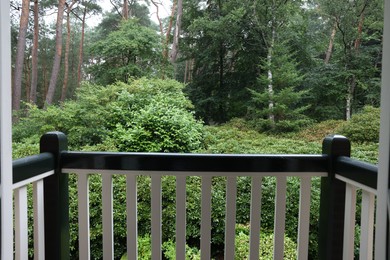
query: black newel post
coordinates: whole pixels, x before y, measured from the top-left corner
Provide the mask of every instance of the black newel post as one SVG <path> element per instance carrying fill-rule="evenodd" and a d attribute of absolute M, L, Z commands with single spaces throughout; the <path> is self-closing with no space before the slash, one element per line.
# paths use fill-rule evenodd
<path fill-rule="evenodd" d="M 69 243 L 70 239 L 69 226 L 69 203 L 68 180 L 68 175 L 61 173 L 60 160 L 60 153 L 67 150 L 67 138 L 62 132 L 49 132 L 41 137 L 40 144 L 40 153 L 48 152 L 53 154 L 55 159 L 55 174 L 49 177 L 44 179 L 44 203 L 45 211 L 44 215 L 45 219 L 45 259 L 62 260 L 69 259 L 70 255 L 70 248 Z"/>
<path fill-rule="evenodd" d="M 350 141 L 343 136 L 337 135 L 326 137 L 323 142 L 322 153 L 329 156 L 328 167 L 328 177 L 322 178 L 321 183 L 320 213 L 319 224 L 319 258 L 322 260 L 342 260 L 343 252 L 343 239 L 345 207 L 345 190 L 346 186 L 344 182 L 335 179 L 335 169 L 337 156 L 350 156 Z"/>

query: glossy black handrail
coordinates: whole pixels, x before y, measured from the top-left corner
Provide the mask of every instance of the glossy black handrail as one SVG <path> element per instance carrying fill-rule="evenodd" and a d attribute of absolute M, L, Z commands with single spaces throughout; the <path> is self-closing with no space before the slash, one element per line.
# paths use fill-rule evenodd
<path fill-rule="evenodd" d="M 107 170 L 127 170 L 150 171 L 175 171 L 208 172 L 327 172 L 327 167 L 328 155 L 264 155 L 242 154 L 238 155 L 228 154 L 219 155 L 211 154 L 183 154 L 161 153 L 131 153 L 97 152 L 66 152 L 61 152 L 61 168 L 72 169 Z"/>
<path fill-rule="evenodd" d="M 26 157 L 19 159 L 13 161 L 13 184 L 29 179 L 52 170 L 54 170 L 54 158 L 53 154 L 49 153 L 42 153 L 40 154 Z"/>
<path fill-rule="evenodd" d="M 377 189 L 378 166 L 364 162 L 354 159 L 348 157 L 342 156 L 337 158 L 335 170 L 336 174 L 337 174 L 354 181 L 372 188 Z"/>

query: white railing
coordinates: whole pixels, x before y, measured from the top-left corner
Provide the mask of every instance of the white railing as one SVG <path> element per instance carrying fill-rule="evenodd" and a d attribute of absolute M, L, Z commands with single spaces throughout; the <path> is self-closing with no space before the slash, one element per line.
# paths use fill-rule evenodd
<path fill-rule="evenodd" d="M 44 227 L 44 187 L 43 183 L 45 178 L 54 174 L 54 169 L 37 176 L 24 180 L 13 185 L 14 195 L 15 223 L 15 260 L 24 260 L 28 259 L 28 240 L 29 242 L 28 229 L 28 186 L 32 184 L 33 200 L 32 198 L 33 208 L 33 228 L 34 250 L 34 259 L 44 260 L 45 250 Z"/>
<path fill-rule="evenodd" d="M 346 183 L 345 206 L 344 242 L 343 253 L 343 260 L 353 260 L 355 257 L 355 234 L 357 222 L 356 224 L 357 191 L 361 190 L 361 209 L 360 220 L 359 257 L 360 260 L 372 260 L 374 249 L 373 245 L 374 233 L 374 220 L 375 206 L 376 190 L 370 187 L 336 174 L 336 178 Z"/>
<path fill-rule="evenodd" d="M 137 259 L 137 242 L 138 238 L 137 225 L 137 175 L 144 175 L 151 176 L 151 244 L 152 259 L 162 259 L 162 188 L 161 181 L 163 175 L 172 175 L 176 177 L 176 259 L 185 259 L 186 245 L 186 178 L 190 176 L 201 176 L 201 222 L 200 238 L 201 259 L 211 259 L 211 217 L 212 207 L 211 202 L 212 180 L 213 176 L 226 176 L 226 183 L 225 253 L 225 259 L 234 259 L 235 252 L 237 181 L 238 176 L 248 176 L 252 177 L 250 209 L 250 259 L 259 259 L 260 222 L 261 210 L 261 186 L 263 177 L 268 176 L 276 178 L 274 240 L 274 259 L 284 259 L 284 240 L 286 213 L 286 194 L 288 177 L 300 177 L 301 182 L 300 191 L 299 223 L 295 223 L 298 228 L 297 250 L 298 254 L 297 259 L 307 259 L 308 255 L 310 212 L 311 182 L 312 178 L 327 176 L 326 172 L 218 172 L 180 172 L 174 171 L 168 172 L 99 170 L 77 169 L 63 169 L 63 173 L 76 173 L 78 177 L 79 247 L 80 259 L 90 259 L 89 200 L 89 175 L 99 173 L 102 177 L 102 208 L 103 242 L 103 259 L 114 259 L 113 218 L 113 175 L 118 174 L 126 175 L 127 183 L 126 199 L 127 203 L 127 259 Z"/>

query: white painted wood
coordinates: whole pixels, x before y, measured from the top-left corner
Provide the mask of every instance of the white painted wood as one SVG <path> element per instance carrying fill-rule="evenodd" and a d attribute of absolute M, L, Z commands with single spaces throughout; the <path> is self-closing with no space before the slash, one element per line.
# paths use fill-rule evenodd
<path fill-rule="evenodd" d="M 78 175 L 78 214 L 79 236 L 79 258 L 89 260 L 90 258 L 90 228 L 89 205 L 89 175 Z"/>
<path fill-rule="evenodd" d="M 354 260 L 354 238 L 355 230 L 356 196 L 356 188 L 350 184 L 346 184 L 345 203 L 345 211 L 344 232 L 343 255 L 343 260 Z"/>
<path fill-rule="evenodd" d="M 151 186 L 152 190 L 151 195 L 151 229 L 152 251 L 152 260 L 162 260 L 162 252 L 161 248 L 162 242 L 162 201 L 161 180 L 161 176 L 151 176 Z"/>
<path fill-rule="evenodd" d="M 138 224 L 137 217 L 138 215 L 137 210 L 137 176 L 133 175 L 127 175 L 126 178 L 127 187 L 126 190 L 126 196 L 127 228 L 127 260 L 138 260 L 138 233 L 137 222 Z"/>
<path fill-rule="evenodd" d="M 176 179 L 176 260 L 185 260 L 186 246 L 186 176 L 177 176 Z"/>
<path fill-rule="evenodd" d="M 335 178 L 340 180 L 346 183 L 351 184 L 351 185 L 356 187 L 357 189 L 361 189 L 369 192 L 375 195 L 377 194 L 377 190 L 365 185 L 355 181 L 347 178 L 343 176 L 337 174 L 336 173 Z"/>
<path fill-rule="evenodd" d="M 362 195 L 361 218 L 361 226 L 360 249 L 360 260 L 373 260 L 373 246 L 374 224 L 375 202 L 375 195 L 366 191 L 362 191 Z"/>
<path fill-rule="evenodd" d="M 251 195 L 250 218 L 250 231 L 249 254 L 249 259 L 259 259 L 259 241 L 260 237 L 261 215 L 261 198 L 262 194 L 261 192 L 262 176 L 257 176 L 253 177 L 252 176 Z"/>
<path fill-rule="evenodd" d="M 15 190 L 14 194 L 15 204 L 15 260 L 28 260 L 28 230 L 27 199 L 27 186 L 25 186 Z"/>
<path fill-rule="evenodd" d="M 45 260 L 45 241 L 44 230 L 45 232 L 44 223 L 44 183 L 42 179 L 38 181 L 33 183 L 33 204 L 34 228 L 33 226 L 34 232 L 34 260 Z"/>
<path fill-rule="evenodd" d="M 202 177 L 202 181 L 201 210 L 201 242 L 200 240 L 201 246 L 201 259 L 211 259 L 211 195 L 212 179 L 211 175 Z"/>
<path fill-rule="evenodd" d="M 15 189 L 25 186 L 31 183 L 37 182 L 37 181 L 45 179 L 45 178 L 54 174 L 54 170 L 52 170 L 45 173 L 40 174 L 31 178 L 27 179 L 17 183 L 13 184 L 12 188 Z"/>
<path fill-rule="evenodd" d="M 308 258 L 309 237 L 310 217 L 310 210 L 311 188 L 311 177 L 301 177 L 300 196 L 299 216 L 298 233 L 298 260 L 307 260 Z"/>
<path fill-rule="evenodd" d="M 108 174 L 102 174 L 102 203 L 103 213 L 102 217 L 103 225 L 103 260 L 114 260 L 114 250 L 113 227 L 113 184 L 112 175 Z"/>
<path fill-rule="evenodd" d="M 88 169 L 75 169 L 63 168 L 62 171 L 64 173 L 89 174 L 92 172 L 98 174 L 132 174 L 136 175 L 159 176 L 169 175 L 172 176 L 211 176 L 209 177 L 218 176 L 247 176 L 251 177 L 256 176 L 267 176 L 296 177 L 302 177 L 306 176 L 315 177 L 325 177 L 329 176 L 327 172 L 218 172 L 206 171 L 202 172 L 196 171 L 144 171 L 122 170 L 110 170 Z"/>
<path fill-rule="evenodd" d="M 389 176 L 390 135 L 390 101 L 390 50 L 390 1 L 386 0 L 384 3 L 384 18 L 383 41 L 382 64 L 381 98 L 380 132 L 379 145 L 378 175 L 377 188 L 376 224 L 375 241 L 375 255 L 374 259 L 386 259 L 387 255 L 387 249 L 390 248 L 390 240 L 387 239 L 388 235 L 388 215 L 387 210 L 388 206 Z"/>
<path fill-rule="evenodd" d="M 235 250 L 235 235 L 236 213 L 236 208 L 237 186 L 237 177 L 229 176 L 227 178 L 226 193 L 226 197 L 225 230 L 225 260 L 234 260 Z"/>
<path fill-rule="evenodd" d="M 277 183 L 276 188 L 275 209 L 274 232 L 274 260 L 283 260 L 284 256 L 284 240 L 285 224 L 286 202 L 286 197 L 287 177 L 276 177 Z"/>
<path fill-rule="evenodd" d="M 10 7 L 10 0 L 1 0 L 0 3 L 0 175 L 1 185 L 0 189 L 1 207 L 0 219 L 1 225 L 0 229 L 1 233 L 0 259 L 13 259 L 14 248 L 13 245 L 14 240 L 13 229 L 13 203 L 12 180 L 12 134 L 11 87 L 11 58 Z"/>

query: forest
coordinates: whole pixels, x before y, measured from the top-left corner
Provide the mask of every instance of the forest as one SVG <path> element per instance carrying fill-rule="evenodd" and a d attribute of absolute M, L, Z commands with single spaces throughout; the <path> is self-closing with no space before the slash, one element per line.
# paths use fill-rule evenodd
<path fill-rule="evenodd" d="M 13 157 L 18 158 L 39 153 L 39 136 L 49 131 L 62 131 L 68 136 L 69 150 L 129 152 L 230 153 L 321 154 L 321 141 L 327 134 L 343 134 L 352 141 L 352 157 L 375 164 L 378 156 L 380 89 L 382 49 L 383 1 L 379 0 L 166 0 L 12 0 L 11 5 L 12 60 Z M 195 177 L 187 179 L 188 191 L 187 259 L 199 259 L 199 195 L 196 191 L 200 180 Z M 139 259 L 150 259 L 150 179 L 141 176 L 138 180 L 139 196 Z M 223 247 L 225 179 L 217 177 L 212 180 L 218 189 L 213 196 L 213 257 L 219 260 Z M 163 226 L 164 259 L 174 259 L 174 193 L 173 180 L 167 176 L 162 186 L 169 191 L 164 195 Z M 248 249 L 244 244 L 248 237 L 248 209 L 244 200 L 250 193 L 250 179 L 239 178 L 238 191 L 243 199 L 238 204 L 236 248 L 236 259 L 243 259 Z M 269 177 L 263 181 L 262 239 L 272 241 L 274 188 L 276 179 Z M 101 259 L 101 197 L 91 195 L 91 254 L 93 259 Z M 310 225 L 310 240 L 309 259 L 318 259 L 317 229 L 320 181 L 314 180 Z M 78 259 L 76 176 L 70 176 L 71 214 L 71 259 Z M 118 177 L 115 182 L 114 222 L 123 225 L 125 179 Z M 296 226 L 286 224 L 285 259 L 293 259 L 296 252 Z M 299 192 L 299 182 L 292 177 L 288 182 L 288 214 L 297 216 L 298 205 L 294 200 Z M 126 229 L 115 229 L 115 259 L 126 259 Z M 101 191 L 101 180 L 95 175 L 91 180 L 91 190 Z M 272 245 L 262 244 L 264 259 L 271 259 Z"/>

